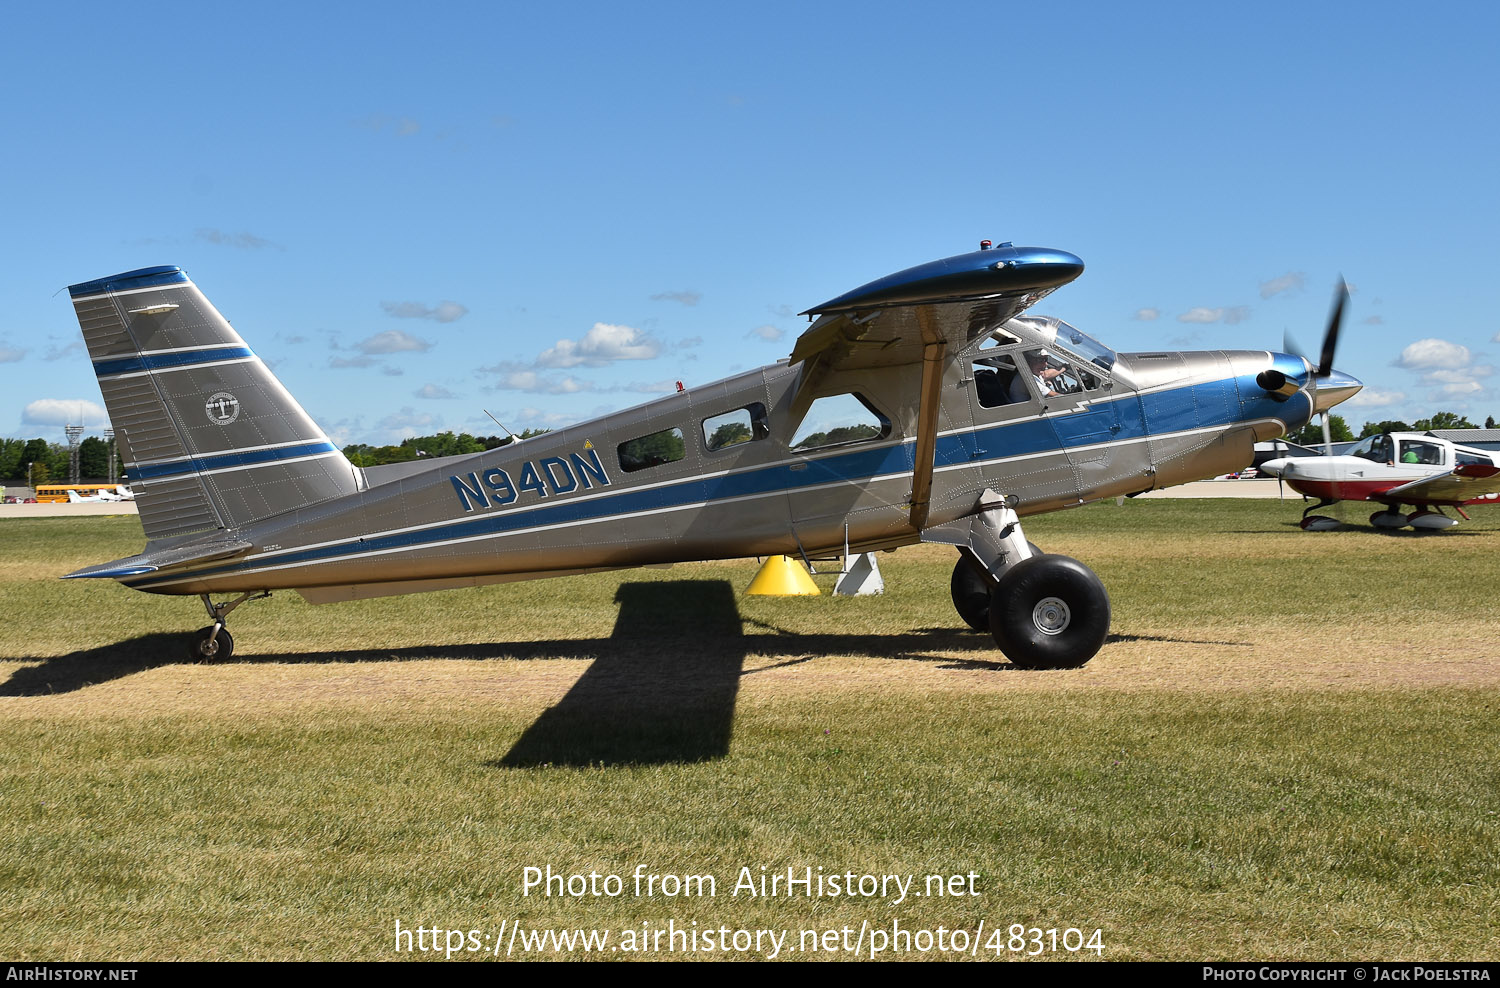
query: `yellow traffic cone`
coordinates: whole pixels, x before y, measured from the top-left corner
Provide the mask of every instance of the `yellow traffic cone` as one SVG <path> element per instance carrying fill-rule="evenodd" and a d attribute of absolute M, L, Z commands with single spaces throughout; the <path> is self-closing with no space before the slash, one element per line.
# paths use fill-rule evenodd
<path fill-rule="evenodd" d="M 820 595 L 820 591 L 802 564 L 785 555 L 774 555 L 767 559 L 746 591 L 750 595 L 772 595 L 783 596 L 806 595 Z"/>

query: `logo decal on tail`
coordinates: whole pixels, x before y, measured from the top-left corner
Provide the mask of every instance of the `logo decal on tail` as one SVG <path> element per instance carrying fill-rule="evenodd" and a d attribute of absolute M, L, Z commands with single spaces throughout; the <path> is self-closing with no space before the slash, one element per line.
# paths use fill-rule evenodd
<path fill-rule="evenodd" d="M 238 400 L 233 394 L 226 392 L 219 392 L 210 396 L 205 405 L 205 411 L 210 421 L 221 426 L 227 426 L 236 421 L 240 411 L 240 405 Z"/>

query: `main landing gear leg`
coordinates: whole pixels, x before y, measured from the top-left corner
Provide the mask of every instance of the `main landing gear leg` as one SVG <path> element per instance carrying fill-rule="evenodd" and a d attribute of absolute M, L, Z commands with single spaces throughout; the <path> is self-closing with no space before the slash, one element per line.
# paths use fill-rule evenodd
<path fill-rule="evenodd" d="M 1304 509 L 1303 516 L 1299 526 L 1306 531 L 1324 531 L 1340 527 L 1338 520 L 1329 516 L 1319 515 L 1311 515 L 1311 512 L 1336 504 L 1336 499 L 1320 499 L 1316 504 Z"/>
<path fill-rule="evenodd" d="M 216 604 L 211 601 L 209 594 L 199 595 L 209 616 L 214 623 L 193 635 L 190 641 L 189 654 L 192 660 L 202 662 L 227 661 L 232 655 L 234 648 L 233 639 L 225 625 L 228 614 L 243 603 L 270 597 L 270 591 L 258 592 L 247 592 L 232 600 Z"/>
<path fill-rule="evenodd" d="M 989 630 L 1002 651 L 1015 665 L 1025 668 L 1072 668 L 1084 665 L 1100 649 L 1108 632 L 1110 613 L 1108 596 L 1097 576 L 1079 561 L 1060 555 L 1044 554 L 1024 537 L 1013 499 L 1002 498 L 987 489 L 982 497 L 978 514 L 922 532 L 922 540 L 957 545 L 961 554 L 951 582 L 953 601 L 961 617 L 976 630 Z"/>

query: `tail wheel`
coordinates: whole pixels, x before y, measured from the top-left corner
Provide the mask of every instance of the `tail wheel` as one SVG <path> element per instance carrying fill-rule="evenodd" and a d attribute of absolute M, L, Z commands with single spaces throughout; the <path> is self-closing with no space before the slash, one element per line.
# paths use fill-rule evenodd
<path fill-rule="evenodd" d="M 950 584 L 951 597 L 957 613 L 974 631 L 990 631 L 989 614 L 991 605 L 992 585 L 986 574 L 980 569 L 979 564 L 966 554 L 961 554 L 953 572 Z M 1027 542 L 1032 557 L 1043 555 L 1042 551 L 1033 543 Z"/>
<path fill-rule="evenodd" d="M 215 637 L 213 627 L 209 626 L 196 633 L 190 641 L 189 656 L 194 662 L 219 662 L 226 661 L 232 656 L 234 648 L 233 639 L 227 627 L 220 627 Z"/>
<path fill-rule="evenodd" d="M 993 592 L 989 615 L 989 629 L 1002 652 L 1018 667 L 1036 669 L 1078 668 L 1088 662 L 1103 645 L 1110 623 L 1110 604 L 1103 584 L 1089 568 L 1069 557 L 1058 555 L 1039 555 L 1022 561 L 1005 571 Z"/>

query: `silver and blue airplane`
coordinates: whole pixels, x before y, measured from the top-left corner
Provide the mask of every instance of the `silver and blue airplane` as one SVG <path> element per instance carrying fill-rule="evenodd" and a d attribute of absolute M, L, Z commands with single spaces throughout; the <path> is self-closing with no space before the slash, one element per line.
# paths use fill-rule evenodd
<path fill-rule="evenodd" d="M 483 453 L 366 468 L 354 467 L 179 267 L 152 267 L 73 285 L 69 291 L 134 490 L 147 543 L 140 554 L 73 572 L 67 578 L 110 578 L 139 591 L 200 597 L 212 623 L 190 639 L 197 660 L 226 660 L 235 647 L 225 621 L 237 606 L 285 588 L 322 603 L 688 561 L 785 554 L 813 561 L 925 542 L 955 546 L 952 603 L 967 625 L 990 633 L 1011 663 L 1030 668 L 1080 667 L 1098 651 L 1108 633 L 1111 604 L 1099 577 L 1077 560 L 1041 551 L 1022 534 L 1026 516 L 1212 477 L 1249 464 L 1254 443 L 1284 435 L 1358 391 L 1360 383 L 1330 366 L 1343 304 L 1336 306 L 1318 367 L 1299 355 L 1261 350 L 1118 353 L 1060 319 L 1026 314 L 1037 302 L 1083 273 L 1083 261 L 1066 251 L 983 242 L 979 250 L 905 269 L 813 307 L 789 359 Z"/>

